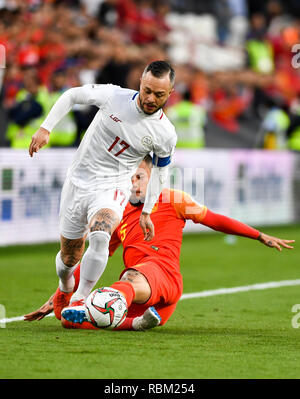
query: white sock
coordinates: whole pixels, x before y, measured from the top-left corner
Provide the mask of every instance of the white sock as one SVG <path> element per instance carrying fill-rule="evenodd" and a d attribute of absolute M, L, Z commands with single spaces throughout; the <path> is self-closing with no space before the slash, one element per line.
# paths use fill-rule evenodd
<path fill-rule="evenodd" d="M 77 290 L 71 298 L 70 303 L 87 297 L 90 293 L 92 289 L 99 279 L 105 270 L 108 259 L 109 253 L 109 246 L 110 236 L 107 232 L 101 231 L 94 231 L 89 234 L 89 246 L 84 255 L 81 262 L 80 279 L 79 285 Z"/>
<path fill-rule="evenodd" d="M 79 263 L 79 262 L 75 265 L 71 267 L 66 266 L 63 262 L 61 258 L 61 251 L 59 251 L 56 257 L 56 268 L 57 274 L 59 278 L 59 287 L 61 291 L 68 292 L 72 292 L 74 288 L 75 283 L 75 279 L 73 275 L 74 270 L 75 270 Z"/>

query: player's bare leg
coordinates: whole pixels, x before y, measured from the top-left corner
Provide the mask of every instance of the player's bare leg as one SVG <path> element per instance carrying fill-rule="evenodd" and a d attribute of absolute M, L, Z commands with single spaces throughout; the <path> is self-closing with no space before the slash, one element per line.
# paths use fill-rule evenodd
<path fill-rule="evenodd" d="M 61 249 L 58 253 L 56 257 L 56 268 L 57 274 L 59 278 L 59 286 L 53 298 L 53 309 L 56 317 L 60 320 L 61 314 L 61 310 L 69 304 L 73 291 L 75 285 L 75 281 L 73 273 L 80 261 L 84 251 L 85 243 L 85 238 L 73 239 L 68 239 L 62 236 L 61 237 Z"/>
<path fill-rule="evenodd" d="M 71 297 L 70 303 L 73 303 L 84 300 L 88 296 L 92 289 L 99 279 L 104 271 L 108 260 L 109 252 L 109 242 L 112 234 L 120 222 L 119 218 L 113 210 L 105 208 L 98 211 L 92 218 L 90 222 L 89 242 L 89 246 L 82 259 L 81 266 L 80 282 L 77 290 Z"/>
<path fill-rule="evenodd" d="M 60 287 L 62 291 L 68 292 L 72 292 L 74 287 L 75 281 L 74 282 L 73 272 L 79 263 L 83 255 L 85 246 L 85 237 L 77 239 L 68 239 L 62 236 L 61 237 L 61 250 L 57 255 L 56 266 L 58 275 L 60 279 Z"/>
<path fill-rule="evenodd" d="M 143 274 L 138 271 L 134 269 L 128 269 L 123 275 L 119 281 L 114 284 L 119 286 L 122 282 L 126 282 L 132 285 L 135 293 L 131 303 L 142 304 L 146 303 L 149 299 L 151 295 L 151 288 L 146 278 Z M 130 304 L 127 306 L 130 306 L 131 302 Z"/>

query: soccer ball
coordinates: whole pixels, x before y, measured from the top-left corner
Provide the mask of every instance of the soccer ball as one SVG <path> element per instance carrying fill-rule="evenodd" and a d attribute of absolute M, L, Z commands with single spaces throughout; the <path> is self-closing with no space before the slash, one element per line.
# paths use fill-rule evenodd
<path fill-rule="evenodd" d="M 128 310 L 126 301 L 123 295 L 117 290 L 110 287 L 103 287 L 95 290 L 87 297 L 86 302 L 86 306 L 91 323 L 95 326 L 99 328 L 107 328 L 112 329 L 122 324 L 126 317 Z"/>

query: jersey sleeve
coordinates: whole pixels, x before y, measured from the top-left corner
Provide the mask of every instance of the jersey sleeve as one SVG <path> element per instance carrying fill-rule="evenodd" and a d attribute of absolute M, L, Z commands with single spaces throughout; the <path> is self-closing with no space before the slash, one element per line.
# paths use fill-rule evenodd
<path fill-rule="evenodd" d="M 114 93 L 114 91 L 120 87 L 112 84 L 87 84 L 83 86 L 82 86 L 81 94 L 82 98 L 83 99 L 85 104 L 94 105 L 100 107 L 104 105 Z"/>
<path fill-rule="evenodd" d="M 150 179 L 147 187 L 143 209 L 144 212 L 150 214 L 162 191 L 167 181 L 168 173 L 168 166 L 166 165 L 162 167 L 153 166 L 151 173 Z"/>
<path fill-rule="evenodd" d="M 110 84 L 106 85 L 89 85 L 91 84 L 78 87 L 72 88 L 64 92 L 59 98 L 53 106 L 45 119 L 40 126 L 51 132 L 53 129 L 72 108 L 76 104 L 92 105 L 96 105 L 99 107 L 103 106 L 113 94 L 115 89 L 118 87 Z"/>
<path fill-rule="evenodd" d="M 195 223 L 202 223 L 203 219 L 204 219 L 207 212 L 207 207 L 200 204 L 196 201 L 187 193 L 183 191 L 177 190 L 165 190 L 164 195 L 170 195 L 170 201 L 175 211 L 178 218 L 186 220 L 191 220 Z"/>
<path fill-rule="evenodd" d="M 226 234 L 243 236 L 254 239 L 258 239 L 260 232 L 254 228 L 237 220 L 228 217 L 224 215 L 214 213 L 208 209 L 206 214 L 202 222 L 202 224 L 215 230 Z"/>
<path fill-rule="evenodd" d="M 154 165 L 159 167 L 163 167 L 167 165 L 171 162 L 171 158 L 175 150 L 177 139 L 177 137 L 174 129 L 171 135 L 165 142 L 155 145 L 153 149 L 153 163 Z"/>
<path fill-rule="evenodd" d="M 164 195 L 170 195 L 169 199 L 175 210 L 178 218 L 191 220 L 195 223 L 200 223 L 216 231 L 222 232 L 226 234 L 237 235 L 254 239 L 258 239 L 260 232 L 257 230 L 241 222 L 223 215 L 211 212 L 207 207 L 198 203 L 188 194 L 179 190 L 165 190 Z M 163 201 L 167 201 L 165 197 Z"/>

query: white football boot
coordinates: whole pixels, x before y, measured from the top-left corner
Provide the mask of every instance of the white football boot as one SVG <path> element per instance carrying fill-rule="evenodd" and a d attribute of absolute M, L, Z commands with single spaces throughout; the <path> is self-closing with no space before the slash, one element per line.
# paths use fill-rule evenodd
<path fill-rule="evenodd" d="M 155 327 L 159 325 L 161 321 L 161 317 L 160 316 L 154 307 L 149 307 L 144 313 L 143 315 L 138 317 L 134 318 L 132 325 L 133 329 L 137 331 L 144 331 Z"/>

